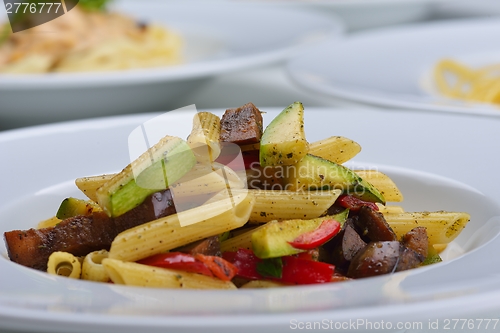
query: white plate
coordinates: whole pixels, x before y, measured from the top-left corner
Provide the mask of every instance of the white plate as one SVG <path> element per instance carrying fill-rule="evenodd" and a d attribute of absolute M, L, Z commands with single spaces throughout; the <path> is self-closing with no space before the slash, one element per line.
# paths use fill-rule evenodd
<path fill-rule="evenodd" d="M 302 12 L 296 9 L 274 8 L 259 4 L 223 4 L 200 2 L 189 3 L 144 1 L 128 2 L 117 2 L 117 8 L 147 22 L 159 22 L 179 32 L 185 39 L 186 63 L 180 66 L 104 73 L 32 75 L 0 75 L 0 123 L 16 126 L 107 115 L 153 111 L 181 107 L 174 104 L 180 96 L 192 93 L 216 75 L 282 61 L 291 56 L 301 48 L 328 37 L 339 36 L 343 30 L 343 26 L 337 19 L 317 13 Z M 5 10 L 0 8 L 0 18 L 6 17 Z"/>
<path fill-rule="evenodd" d="M 429 24 L 418 24 L 395 28 L 390 28 L 352 35 L 340 41 L 329 41 L 313 47 L 306 53 L 299 55 L 288 63 L 287 69 L 293 80 L 302 87 L 332 96 L 359 102 L 382 106 L 435 111 L 466 113 L 479 115 L 500 116 L 500 108 L 489 104 L 469 103 L 444 98 L 428 92 L 427 74 L 441 58 L 450 57 L 461 59 L 475 59 L 479 57 L 484 61 L 498 62 L 495 58 L 500 52 L 500 47 L 492 42 L 500 32 L 500 19 L 485 19 L 480 20 L 445 21 Z"/>
<path fill-rule="evenodd" d="M 289 6 L 293 5 L 332 14 L 338 16 L 345 22 L 347 29 L 351 31 L 418 21 L 430 18 L 433 14 L 434 10 L 437 5 L 449 2 L 451 0 L 252 0 L 255 2 L 266 3 Z M 242 2 L 242 0 L 229 0 L 235 2 L 235 1 Z"/>
<path fill-rule="evenodd" d="M 333 134 L 350 137 L 362 145 L 364 151 L 351 163 L 378 168 L 393 177 L 405 195 L 406 209 L 427 210 L 442 209 L 468 211 L 472 217 L 470 224 L 455 242 L 455 249 L 467 251 L 465 255 L 445 263 L 390 275 L 344 283 L 266 290 L 212 291 L 184 291 L 135 288 L 58 278 L 14 264 L 5 258 L 5 246 L 0 244 L 0 331 L 12 329 L 34 332 L 123 332 L 191 332 L 198 329 L 208 332 L 284 332 L 314 323 L 328 326 L 355 324 L 356 332 L 366 331 L 369 325 L 416 325 L 420 323 L 426 327 L 438 319 L 443 326 L 445 318 L 481 318 L 500 309 L 500 288 L 497 277 L 500 272 L 500 260 L 497 254 L 500 250 L 499 187 L 493 179 L 499 163 L 492 156 L 500 136 L 496 120 L 477 117 L 401 112 L 390 113 L 376 110 L 351 110 L 310 108 L 306 108 L 306 132 L 310 142 Z M 128 161 L 127 137 L 135 127 L 152 118 L 153 113 L 73 122 L 17 130 L 0 133 L 0 172 L 3 176 L 0 197 L 0 231 L 32 227 L 41 219 L 51 215 L 65 196 L 79 194 L 72 182 L 77 177 L 120 170 Z M 172 125 L 164 129 L 167 134 L 186 136 L 190 130 L 191 116 L 189 112 L 171 112 Z M 266 114 L 266 123 L 281 110 L 261 108 Z M 478 190 L 455 180 L 423 171 L 429 171 L 463 180 L 475 186 Z M 456 135 L 462 126 L 470 137 Z M 425 132 L 419 140 L 416 136 L 425 125 Z M 404 332 L 422 332 L 421 327 Z M 417 171 L 403 167 L 412 164 Z"/>
<path fill-rule="evenodd" d="M 464 17 L 479 16 L 485 16 L 500 15 L 500 3 L 495 0 L 458 0 L 453 2 L 443 3 L 436 7 L 436 13 L 439 17 L 450 18 Z"/>

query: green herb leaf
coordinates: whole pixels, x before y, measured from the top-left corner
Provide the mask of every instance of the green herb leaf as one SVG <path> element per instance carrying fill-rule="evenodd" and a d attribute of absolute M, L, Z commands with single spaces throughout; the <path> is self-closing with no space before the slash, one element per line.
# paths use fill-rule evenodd
<path fill-rule="evenodd" d="M 274 258 L 262 260 L 262 261 L 258 263 L 256 268 L 258 273 L 264 277 L 282 278 L 282 271 L 283 265 L 282 260 L 279 256 L 279 258 Z"/>

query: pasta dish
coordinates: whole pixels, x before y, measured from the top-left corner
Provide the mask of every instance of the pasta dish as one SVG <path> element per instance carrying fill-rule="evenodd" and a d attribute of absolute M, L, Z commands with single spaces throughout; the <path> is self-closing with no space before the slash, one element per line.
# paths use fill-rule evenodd
<path fill-rule="evenodd" d="M 25 73 L 70 72 L 101 71 L 109 71 L 174 65 L 182 62 L 182 39 L 179 34 L 156 24 L 142 24 L 129 17 L 119 13 L 83 10 L 78 6 L 56 19 L 30 29 L 9 34 L 0 45 L 0 73 L 9 73 L 14 74 Z"/>
<path fill-rule="evenodd" d="M 487 103 L 500 104 L 500 67 L 497 65 L 484 66 L 479 68 L 473 68 L 451 59 L 443 59 L 434 67 L 434 79 L 438 92 L 448 97 L 459 99 L 466 101 Z"/>
<path fill-rule="evenodd" d="M 360 151 L 361 145 L 345 137 L 334 136 L 308 143 L 304 129 L 304 109 L 302 103 L 296 102 L 288 106 L 263 129 L 263 113 L 252 103 L 226 110 L 222 117 L 207 111 L 194 115 L 191 132 L 184 138 L 166 135 L 117 173 L 78 178 L 74 182 L 84 198 L 65 198 L 53 216 L 31 229 L 6 231 L 4 237 L 10 260 L 26 267 L 70 278 L 137 286 L 161 288 L 229 289 L 274 287 L 339 282 L 408 270 L 441 261 L 439 254 L 467 225 L 471 215 L 465 212 L 407 212 L 398 203 L 403 201 L 403 195 L 391 178 L 378 170 L 353 170 L 343 165 Z M 142 126 L 136 132 L 142 134 Z"/>

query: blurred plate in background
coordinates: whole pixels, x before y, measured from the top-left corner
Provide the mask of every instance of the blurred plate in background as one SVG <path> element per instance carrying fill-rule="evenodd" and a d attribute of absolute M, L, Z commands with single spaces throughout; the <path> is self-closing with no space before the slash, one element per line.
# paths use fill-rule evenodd
<path fill-rule="evenodd" d="M 500 33 L 500 19 L 476 19 L 417 24 L 394 28 L 386 28 L 351 35 L 347 38 L 340 40 L 331 40 L 315 46 L 288 62 L 287 70 L 294 82 L 304 88 L 341 99 L 381 106 L 433 111 L 464 113 L 479 115 L 500 116 L 500 110 L 497 105 L 482 103 L 473 103 L 442 97 L 435 91 L 429 73 L 440 60 L 447 58 L 462 60 L 473 59 L 471 65 L 500 64 L 500 47 L 494 42 Z"/>
<path fill-rule="evenodd" d="M 253 0 L 254 2 L 290 6 L 294 5 L 313 10 L 338 16 L 344 21 L 347 29 L 351 31 L 404 23 L 419 21 L 428 19 L 433 15 L 436 5 L 450 2 L 450 0 Z M 252 1 L 252 0 L 226 0 L 239 3 Z"/>
<path fill-rule="evenodd" d="M 118 9 L 135 17 L 140 21 L 162 23 L 181 34 L 185 41 L 186 63 L 178 66 L 102 73 L 91 73 L 0 75 L 0 122 L 3 128 L 89 117 L 171 109 L 175 99 L 194 92 L 216 75 L 281 61 L 295 54 L 301 46 L 309 45 L 326 37 L 337 37 L 344 31 L 341 22 L 331 17 L 316 13 L 302 12 L 296 9 L 273 8 L 260 4 L 232 5 L 201 2 L 175 3 L 148 1 L 134 2 L 125 1 L 115 3 Z M 1 16 L 6 16 L 4 11 Z"/>
<path fill-rule="evenodd" d="M 496 0 L 458 0 L 454 1 L 443 2 L 436 7 L 436 14 L 443 18 L 471 17 L 472 16 L 485 16 L 500 15 L 500 2 Z"/>

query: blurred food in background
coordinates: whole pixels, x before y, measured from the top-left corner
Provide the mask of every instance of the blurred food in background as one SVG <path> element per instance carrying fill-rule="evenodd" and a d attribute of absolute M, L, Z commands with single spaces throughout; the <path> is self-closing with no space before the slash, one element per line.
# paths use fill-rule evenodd
<path fill-rule="evenodd" d="M 469 66 L 455 60 L 449 59 L 443 59 L 436 64 L 433 74 L 436 88 L 439 93 L 445 96 L 472 102 L 495 103 L 500 103 L 500 64 L 489 65 L 476 68 Z"/>
<path fill-rule="evenodd" d="M 99 8 L 90 8 L 79 5 L 65 14 L 50 22 L 16 33 L 7 33 L 0 41 L 0 73 L 32 73 L 65 72 L 106 71 L 175 65 L 182 62 L 182 38 L 178 33 L 159 25 L 140 22 L 129 16 Z M 29 20 L 29 15 L 23 15 L 19 20 Z M 7 23 L 3 30 L 11 31 Z"/>

